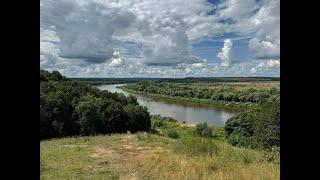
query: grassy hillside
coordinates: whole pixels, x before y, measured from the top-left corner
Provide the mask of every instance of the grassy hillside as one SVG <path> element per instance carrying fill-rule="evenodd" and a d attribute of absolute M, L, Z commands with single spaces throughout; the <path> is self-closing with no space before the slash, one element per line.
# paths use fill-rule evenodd
<path fill-rule="evenodd" d="M 179 134 L 179 138 L 173 139 L 161 134 L 166 132 L 158 133 L 161 135 L 143 133 L 129 134 L 117 134 L 109 136 L 98 136 L 66 138 L 41 141 L 41 179 L 157 179 L 180 179 L 182 180 L 189 179 L 279 179 L 280 170 L 278 154 L 265 153 L 264 151 L 235 147 L 218 138 L 214 139 L 203 138 L 192 135 L 194 128 L 185 124 L 171 123 L 170 128 L 176 130 Z"/>

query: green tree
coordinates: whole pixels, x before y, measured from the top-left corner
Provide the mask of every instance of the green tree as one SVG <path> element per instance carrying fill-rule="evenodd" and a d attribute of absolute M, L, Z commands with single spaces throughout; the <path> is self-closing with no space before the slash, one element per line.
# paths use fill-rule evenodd
<path fill-rule="evenodd" d="M 254 135 L 255 135 L 262 146 L 264 148 L 269 148 L 275 146 L 279 146 L 280 144 L 280 100 L 278 99 L 272 99 L 274 100 L 270 100 L 265 103 L 261 105 L 261 109 L 258 111 L 256 116 L 257 118 Z"/>
<path fill-rule="evenodd" d="M 130 104 L 127 105 L 123 107 L 124 111 L 127 114 L 128 118 L 127 124 L 128 130 L 130 130 L 132 132 L 142 131 L 146 131 L 150 130 L 151 124 L 151 119 L 146 107 L 139 106 Z"/>
<path fill-rule="evenodd" d="M 81 134 L 86 135 L 90 135 L 104 132 L 104 127 L 103 114 L 101 113 L 101 109 L 103 102 L 101 98 L 97 98 L 92 96 L 88 94 L 81 99 L 75 109 L 79 115 L 79 119 L 77 123 L 79 124 L 81 128 L 80 130 Z"/>

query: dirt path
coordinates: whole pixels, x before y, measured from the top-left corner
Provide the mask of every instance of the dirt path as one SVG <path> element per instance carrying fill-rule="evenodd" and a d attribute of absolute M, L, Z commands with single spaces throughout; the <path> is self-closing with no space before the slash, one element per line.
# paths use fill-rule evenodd
<path fill-rule="evenodd" d="M 140 163 L 143 163 L 144 160 L 154 154 L 161 152 L 166 151 L 163 147 L 152 147 L 148 146 L 144 143 L 138 142 L 136 135 L 127 134 L 122 136 L 121 137 L 119 144 L 110 146 L 104 145 L 98 145 L 93 147 L 94 151 L 91 156 L 94 157 L 103 159 L 106 162 L 106 166 L 110 171 L 119 173 L 120 179 L 129 180 L 139 180 L 137 169 Z"/>

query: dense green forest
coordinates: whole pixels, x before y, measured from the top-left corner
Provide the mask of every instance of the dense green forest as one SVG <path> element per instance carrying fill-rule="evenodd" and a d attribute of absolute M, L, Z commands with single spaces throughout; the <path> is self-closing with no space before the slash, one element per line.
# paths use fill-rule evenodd
<path fill-rule="evenodd" d="M 247 86 L 240 84 L 213 83 L 198 83 L 194 84 L 182 83 L 160 83 L 142 82 L 131 84 L 120 87 L 126 90 L 147 94 L 171 97 L 178 99 L 186 99 L 192 100 L 196 102 L 202 102 L 207 103 L 228 105 L 241 106 L 250 106 L 260 104 L 266 101 L 271 98 L 275 98 L 280 96 L 280 89 L 276 86 L 270 86 L 270 88 L 260 88 L 261 85 L 257 85 L 258 87 Z"/>
<path fill-rule="evenodd" d="M 63 76 L 58 71 L 49 72 L 42 70 L 40 72 L 40 139 L 44 139 L 58 137 L 80 135 L 90 135 L 99 134 L 118 133 L 130 131 L 133 132 L 142 131 L 146 131 L 150 129 L 150 116 L 146 107 L 140 106 L 134 96 L 125 97 L 123 94 L 113 93 L 106 91 L 101 91 L 94 87 L 79 81 L 69 79 Z"/>

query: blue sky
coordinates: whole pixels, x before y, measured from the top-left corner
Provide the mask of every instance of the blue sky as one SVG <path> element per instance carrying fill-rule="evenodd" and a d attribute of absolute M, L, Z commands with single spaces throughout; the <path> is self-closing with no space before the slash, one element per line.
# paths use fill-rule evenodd
<path fill-rule="evenodd" d="M 221 61 L 220 60 L 217 56 L 223 46 L 225 38 L 220 38 L 218 39 L 213 39 L 199 42 L 199 43 L 193 45 L 192 50 L 192 52 L 196 55 L 201 57 L 207 59 L 209 63 L 218 63 Z M 252 59 L 252 57 L 248 47 L 249 42 L 246 38 L 242 40 L 237 40 L 233 41 L 233 46 L 234 46 L 233 50 L 234 58 L 239 61 L 247 61 L 251 59 Z"/>
<path fill-rule="evenodd" d="M 150 0 L 108 0 L 104 1 L 94 0 L 41 0 L 40 5 L 40 67 L 49 71 L 56 70 L 67 76 L 74 77 L 179 77 L 202 76 L 206 77 L 215 76 L 280 76 L 280 0 L 208 0 L 178 0 L 174 1 L 164 0 L 160 1 Z M 120 57 L 112 55 L 119 51 Z"/>

